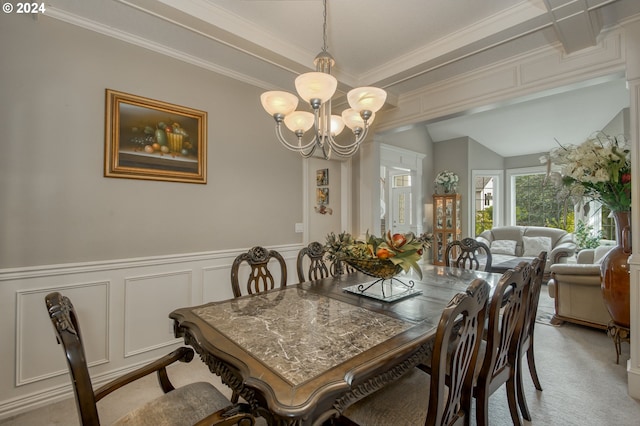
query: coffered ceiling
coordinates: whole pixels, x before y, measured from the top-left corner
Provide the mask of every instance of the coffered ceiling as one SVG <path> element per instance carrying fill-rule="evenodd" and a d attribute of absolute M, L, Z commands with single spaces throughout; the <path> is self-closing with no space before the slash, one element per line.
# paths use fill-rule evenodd
<path fill-rule="evenodd" d="M 640 0 L 328 0 L 327 29 L 328 50 L 336 60 L 334 74 L 340 82 L 339 90 L 343 92 L 354 86 L 373 85 L 387 89 L 390 104 L 399 96 L 428 84 L 530 49 L 551 44 L 569 53 L 595 45 L 600 34 L 632 16 L 640 14 Z M 322 47 L 323 0 L 96 0 L 80 2 L 76 0 L 49 0 L 46 14 L 189 62 L 270 90 L 277 89 L 293 91 L 294 76 L 313 69 L 313 59 Z M 488 125 L 491 113 L 501 113 L 499 106 L 488 106 L 482 117 L 470 114 L 428 126 L 435 141 L 463 132 L 502 155 L 509 156 L 528 152 L 513 148 L 514 135 L 504 126 L 490 134 Z M 598 114 L 611 119 L 625 104 L 623 83 L 619 81 L 614 90 L 612 81 L 598 90 L 592 86 L 590 95 L 611 98 L 608 102 L 585 101 L 586 94 L 567 89 L 546 101 L 557 103 L 575 98 L 579 104 L 564 104 L 564 115 L 577 110 L 582 117 Z M 533 117 L 544 118 L 535 111 L 550 111 L 542 97 L 534 104 L 522 109 L 529 121 Z M 510 123 L 518 123 L 518 117 L 511 115 Z M 547 129 L 556 125 L 551 124 L 538 126 Z"/>

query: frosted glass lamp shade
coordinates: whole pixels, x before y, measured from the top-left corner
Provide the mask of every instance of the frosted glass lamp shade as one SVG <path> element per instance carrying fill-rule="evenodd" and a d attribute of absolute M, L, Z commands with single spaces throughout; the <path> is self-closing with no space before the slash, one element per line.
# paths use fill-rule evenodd
<path fill-rule="evenodd" d="M 330 133 L 332 136 L 336 136 L 340 134 L 343 130 L 345 126 L 345 124 L 341 117 L 337 115 L 331 115 L 330 126 Z"/>
<path fill-rule="evenodd" d="M 310 103 L 312 99 L 319 99 L 321 103 L 323 103 L 330 99 L 335 93 L 337 86 L 337 79 L 329 74 L 321 72 L 309 72 L 298 76 L 295 80 L 295 87 L 300 97 L 304 100 Z"/>
<path fill-rule="evenodd" d="M 347 97 L 350 106 L 357 111 L 369 110 L 373 113 L 377 112 L 385 103 L 387 94 L 385 90 L 374 87 L 361 87 L 359 88 L 355 88 L 348 92 Z"/>
<path fill-rule="evenodd" d="M 357 128 L 364 129 L 365 126 L 364 121 L 359 112 L 352 108 L 348 108 L 342 112 L 342 118 L 346 126 L 353 130 Z M 376 114 L 371 114 L 373 115 L 368 119 L 368 123 L 370 126 L 373 122 Z"/>
<path fill-rule="evenodd" d="M 269 91 L 263 93 L 260 98 L 263 108 L 271 115 L 281 114 L 285 116 L 295 110 L 298 104 L 298 98 L 291 93 L 282 91 Z"/>
<path fill-rule="evenodd" d="M 309 130 L 313 126 L 314 122 L 314 116 L 312 113 L 304 111 L 295 111 L 285 117 L 284 122 L 288 129 L 294 132 L 300 131 L 303 133 Z"/>

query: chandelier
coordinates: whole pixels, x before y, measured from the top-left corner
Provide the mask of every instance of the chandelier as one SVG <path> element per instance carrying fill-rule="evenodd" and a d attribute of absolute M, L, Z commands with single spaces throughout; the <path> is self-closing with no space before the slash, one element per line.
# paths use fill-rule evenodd
<path fill-rule="evenodd" d="M 276 137 L 287 149 L 298 152 L 305 158 L 312 156 L 317 149 L 325 159 L 330 159 L 332 153 L 342 157 L 350 157 L 356 153 L 360 145 L 367 135 L 369 127 L 375 118 L 375 113 L 384 105 L 387 94 L 383 89 L 372 87 L 361 87 L 350 90 L 346 96 L 350 107 L 342 112 L 341 116 L 332 115 L 331 100 L 337 88 L 337 79 L 331 75 L 331 68 L 336 63 L 327 49 L 327 9 L 326 0 L 323 0 L 323 49 L 313 60 L 317 71 L 299 75 L 295 80 L 295 86 L 299 96 L 308 103 L 314 113 L 296 110 L 299 100 L 294 94 L 282 91 L 268 91 L 261 95 L 262 106 L 276 121 Z M 338 144 L 334 138 L 342 132 L 346 124 L 354 133 L 354 140 L 346 144 Z M 297 143 L 288 142 L 282 132 L 282 122 L 297 136 Z M 311 137 L 307 142 L 303 142 L 303 135 L 313 127 Z"/>

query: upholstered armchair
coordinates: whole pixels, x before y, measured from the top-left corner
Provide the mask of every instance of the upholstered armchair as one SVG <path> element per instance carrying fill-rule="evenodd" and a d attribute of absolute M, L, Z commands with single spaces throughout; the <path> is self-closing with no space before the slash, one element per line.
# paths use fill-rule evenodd
<path fill-rule="evenodd" d="M 550 267 L 551 277 L 548 283 L 548 292 L 555 302 L 555 313 L 551 323 L 559 324 L 565 321 L 585 325 L 605 330 L 611 318 L 605 306 L 601 292 L 600 263 L 604 257 L 613 246 L 600 246 L 595 249 L 583 249 L 577 255 L 577 260 L 575 264 L 555 264 Z"/>

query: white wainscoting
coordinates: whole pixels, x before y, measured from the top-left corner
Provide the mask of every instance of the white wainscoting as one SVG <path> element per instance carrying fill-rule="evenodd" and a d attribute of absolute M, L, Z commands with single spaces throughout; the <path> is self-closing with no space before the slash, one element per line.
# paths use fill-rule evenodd
<path fill-rule="evenodd" d="M 2 344 L 0 350 L 0 420 L 72 396 L 69 374 L 62 349 L 57 343 L 45 306 L 44 297 L 50 292 L 59 291 L 71 299 L 78 314 L 87 357 L 94 385 L 99 385 L 134 368 L 171 351 L 183 342 L 173 336 L 173 324 L 167 315 L 176 308 L 232 298 L 230 279 L 230 268 L 235 257 L 246 250 L 232 250 L 75 264 L 55 265 L 0 270 L 0 327 Z M 281 253 L 287 264 L 287 283 L 297 283 L 296 256 L 302 245 L 291 245 L 268 247 Z M 241 278 L 248 275 L 248 267 L 240 272 Z M 281 278 L 274 273 L 276 280 Z"/>

